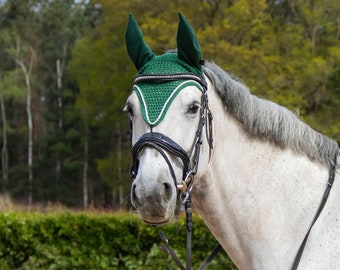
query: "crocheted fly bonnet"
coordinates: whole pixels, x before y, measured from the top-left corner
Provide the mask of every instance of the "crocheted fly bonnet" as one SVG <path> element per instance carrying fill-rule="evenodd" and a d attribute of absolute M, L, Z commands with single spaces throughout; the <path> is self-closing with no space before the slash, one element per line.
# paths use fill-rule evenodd
<path fill-rule="evenodd" d="M 172 102 L 179 92 L 186 87 L 191 86 L 195 86 L 204 93 L 206 89 L 206 83 L 203 76 L 200 46 L 196 36 L 192 28 L 184 16 L 179 13 L 179 22 L 177 34 L 177 52 L 170 52 L 160 55 L 156 55 L 145 42 L 140 28 L 132 15 L 129 15 L 129 19 L 125 35 L 127 50 L 130 57 L 138 71 L 133 88 L 137 95 L 141 106 L 143 119 L 149 126 L 156 126 L 162 121 Z"/>

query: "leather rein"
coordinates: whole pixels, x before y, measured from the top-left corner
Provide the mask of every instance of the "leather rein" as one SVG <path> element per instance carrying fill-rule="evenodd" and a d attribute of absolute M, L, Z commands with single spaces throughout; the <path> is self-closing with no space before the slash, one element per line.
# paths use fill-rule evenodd
<path fill-rule="evenodd" d="M 298 269 L 298 266 L 302 257 L 303 252 L 308 239 L 310 233 L 313 227 L 321 213 L 327 201 L 335 178 L 335 174 L 337 163 L 337 157 L 340 152 L 340 148 L 334 157 L 334 163 L 333 161 L 330 167 L 329 176 L 329 177 L 327 185 L 323 195 L 322 200 L 317 211 L 311 224 L 303 240 L 295 257 L 291 270 L 295 270 Z"/>
<path fill-rule="evenodd" d="M 186 266 L 184 266 L 170 245 L 163 233 L 159 233 L 163 243 L 160 247 L 160 249 L 170 255 L 181 270 L 191 270 L 191 257 L 192 251 L 191 249 L 193 224 L 192 219 L 192 213 L 191 192 L 194 181 L 194 177 L 197 173 L 200 155 L 201 146 L 203 142 L 202 137 L 205 125 L 205 131 L 209 146 L 209 160 L 213 146 L 212 121 L 212 115 L 209 109 L 208 103 L 207 84 L 203 75 L 201 76 L 191 73 L 179 73 L 181 74 L 139 75 L 135 78 L 135 84 L 145 82 L 162 83 L 177 80 L 192 80 L 198 82 L 203 88 L 203 92 L 201 100 L 200 117 L 197 130 L 191 147 L 189 151 L 185 151 L 182 147 L 170 138 L 161 133 L 153 132 L 152 127 L 150 132 L 143 134 L 133 146 L 131 150 L 132 154 L 132 161 L 130 169 L 130 174 L 135 179 L 138 173 L 139 161 L 138 157 L 140 153 L 145 147 L 149 147 L 153 148 L 159 152 L 168 165 L 171 176 L 177 189 L 177 195 L 179 202 L 185 206 L 186 218 Z M 183 174 L 180 185 L 177 183 L 177 179 L 173 168 L 167 153 L 177 157 L 183 162 Z M 219 243 L 198 269 L 204 270 L 222 248 Z"/>

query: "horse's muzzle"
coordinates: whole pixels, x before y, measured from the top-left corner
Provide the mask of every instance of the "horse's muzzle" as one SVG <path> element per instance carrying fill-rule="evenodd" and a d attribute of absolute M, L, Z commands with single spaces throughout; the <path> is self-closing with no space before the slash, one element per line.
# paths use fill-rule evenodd
<path fill-rule="evenodd" d="M 155 225 L 161 225 L 167 223 L 173 219 L 176 205 L 177 192 L 174 186 L 168 183 L 164 183 L 155 185 L 151 190 L 146 189 L 141 183 L 137 184 L 135 182 L 132 184 L 131 193 L 131 199 L 132 205 L 136 208 L 140 215 L 143 220 L 147 223 Z"/>

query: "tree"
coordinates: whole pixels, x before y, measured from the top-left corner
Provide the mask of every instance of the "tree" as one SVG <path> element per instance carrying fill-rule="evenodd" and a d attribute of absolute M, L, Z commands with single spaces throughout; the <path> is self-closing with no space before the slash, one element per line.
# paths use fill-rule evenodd
<path fill-rule="evenodd" d="M 20 48 L 18 48 L 19 55 L 15 58 L 16 63 L 20 66 L 24 75 L 27 93 L 26 106 L 27 115 L 28 129 L 28 206 L 31 207 L 33 200 L 33 122 L 31 105 L 32 101 L 31 84 L 31 72 L 32 74 L 34 55 L 35 53 L 32 47 L 30 47 L 30 52 L 29 63 L 25 64 L 23 60 L 20 57 Z M 20 41 L 17 41 L 18 46 L 20 46 Z"/>
<path fill-rule="evenodd" d="M 309 122 L 313 127 L 325 133 L 339 141 L 340 137 L 339 129 L 337 123 L 339 120 L 338 106 L 340 97 L 339 92 L 339 82 L 337 74 L 339 73 L 339 52 L 340 41 L 339 39 L 340 27 L 337 22 L 340 11 L 337 1 L 307 1 L 286 0 L 277 2 L 273 9 L 273 15 L 276 20 L 280 21 L 281 28 L 280 43 L 278 44 L 284 54 L 283 60 L 285 61 L 287 67 L 287 71 L 294 80 L 292 85 L 299 90 L 299 94 L 304 100 L 303 116 L 305 120 Z M 294 31 L 294 35 L 290 34 Z"/>
<path fill-rule="evenodd" d="M 33 118 L 31 105 L 32 101 L 32 87 L 31 89 L 32 72 L 35 56 L 34 46 L 32 43 L 32 37 L 34 40 L 34 32 L 35 20 L 30 11 L 26 11 L 27 3 L 23 3 L 14 7 L 11 2 L 8 7 L 17 9 L 16 12 L 17 20 L 11 22 L 7 32 L 4 36 L 8 38 L 2 40 L 7 46 L 6 50 L 7 54 L 12 60 L 16 64 L 15 69 L 18 67 L 23 72 L 24 83 L 26 87 L 26 104 L 27 126 L 28 130 L 27 155 L 28 187 L 28 205 L 31 206 L 33 197 L 32 191 L 33 187 Z M 26 14 L 26 19 L 28 23 L 25 23 L 22 17 L 20 17 Z"/>
<path fill-rule="evenodd" d="M 53 0 L 37 0 L 23 1 L 9 0 L 0 6 L 0 30 L 2 34 L 0 38 L 0 55 L 1 61 L 0 68 L 4 70 L 4 103 L 17 106 L 10 106 L 8 123 L 10 132 L 9 142 L 19 141 L 20 142 L 10 146 L 9 173 L 12 180 L 8 188 L 12 195 L 18 198 L 22 197 L 23 192 L 31 193 L 29 185 L 21 183 L 22 175 L 24 170 L 31 171 L 31 166 L 35 171 L 32 192 L 37 201 L 41 200 L 52 201 L 61 200 L 74 205 L 80 198 L 69 190 L 75 190 L 76 185 L 81 191 L 82 181 L 78 174 L 82 171 L 80 154 L 83 149 L 80 143 L 80 131 L 83 127 L 79 122 L 80 114 L 74 109 L 74 105 L 78 89 L 69 72 L 67 63 L 71 57 L 71 50 L 75 40 L 83 34 L 84 29 L 88 27 L 90 19 L 95 20 L 92 13 L 84 2 Z M 31 91 L 31 115 L 33 125 L 22 125 L 22 97 L 10 96 L 14 88 L 23 90 L 23 86 Z M 26 157 L 22 148 L 23 142 L 27 141 L 23 136 L 26 129 L 30 136 L 29 142 L 30 147 Z M 22 164 L 24 159 L 28 161 L 36 161 L 27 167 Z M 34 68 L 30 70 L 30 62 Z M 56 179 L 51 181 L 45 179 Z M 33 177 L 33 173 L 29 174 Z"/>
<path fill-rule="evenodd" d="M 47 143 L 42 145 L 47 155 L 52 155 L 53 160 L 48 166 L 55 171 L 55 177 L 49 188 L 53 191 L 50 198 L 52 200 L 60 200 L 63 193 L 64 186 L 67 190 L 69 179 L 66 170 L 71 165 L 75 171 L 81 171 L 79 157 L 75 158 L 69 156 L 74 154 L 73 148 L 78 148 L 77 151 L 82 151 L 82 146 L 70 146 L 70 141 L 63 135 L 75 127 L 74 123 L 70 123 L 65 117 L 69 115 L 67 111 L 70 104 L 75 100 L 68 98 L 72 95 L 76 95 L 77 89 L 75 89 L 69 73 L 67 64 L 71 56 L 71 49 L 76 38 L 81 35 L 87 23 L 84 14 L 86 11 L 86 6 L 83 2 L 76 3 L 72 0 L 67 1 L 55 0 L 53 1 L 42 1 L 39 10 L 38 18 L 40 22 L 39 27 L 37 31 L 40 37 L 38 41 L 38 48 L 40 52 L 40 57 L 38 63 L 40 70 L 46 70 L 40 80 L 44 87 L 42 91 L 45 101 L 45 106 L 44 115 L 50 130 L 54 131 L 48 136 L 46 136 Z M 75 167 L 71 164 L 79 164 Z"/>
<path fill-rule="evenodd" d="M 7 132 L 7 121 L 5 105 L 4 98 L 2 83 L 2 73 L 0 69 L 0 100 L 2 127 L 2 149 L 1 153 L 2 153 L 1 157 L 2 163 L 2 181 L 1 185 L 2 187 L 2 192 L 5 193 L 6 191 L 6 186 L 8 179 L 8 153 Z"/>
<path fill-rule="evenodd" d="M 123 150 L 127 148 L 118 145 L 127 144 L 126 138 L 122 140 L 122 135 L 127 133 L 126 125 L 121 124 L 125 119 L 122 110 L 123 104 L 129 90 L 129 82 L 128 78 L 131 78 L 132 65 L 125 65 L 129 62 L 125 53 L 125 47 L 121 39 L 123 35 L 126 21 L 126 17 L 120 16 L 121 12 L 129 6 L 127 2 L 120 2 L 102 1 L 102 11 L 109 10 L 110 14 L 106 16 L 100 28 L 95 29 L 94 31 L 78 41 L 73 51 L 73 58 L 71 62 L 71 68 L 80 88 L 80 94 L 78 98 L 78 108 L 82 111 L 93 137 L 99 136 L 102 141 L 97 141 L 89 140 L 88 145 L 90 154 L 95 152 L 95 158 L 96 162 L 92 165 L 98 169 L 99 174 L 105 183 L 108 190 L 105 205 L 111 208 L 114 203 L 111 201 L 112 195 L 112 189 L 118 186 L 121 191 L 123 171 L 127 171 L 126 164 L 123 170 L 120 165 L 113 174 L 109 173 L 107 169 L 115 164 L 123 164 L 119 161 L 130 154 Z M 117 197 L 114 196 L 114 201 L 118 203 L 122 201 L 122 191 L 117 193 Z M 93 134 L 93 130 L 100 130 L 97 135 Z M 99 143 L 100 147 L 94 148 Z M 102 149 L 106 151 L 98 151 Z"/>

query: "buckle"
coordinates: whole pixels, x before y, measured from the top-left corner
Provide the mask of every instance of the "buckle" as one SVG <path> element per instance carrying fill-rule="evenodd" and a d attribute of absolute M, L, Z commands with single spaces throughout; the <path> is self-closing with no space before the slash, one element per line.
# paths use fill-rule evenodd
<path fill-rule="evenodd" d="M 185 179 L 181 181 L 181 183 L 177 185 L 178 192 L 179 190 L 180 192 L 180 201 L 183 203 L 185 203 L 188 199 L 193 187 L 194 177 L 194 172 L 195 171 L 191 170 L 186 175 Z"/>

